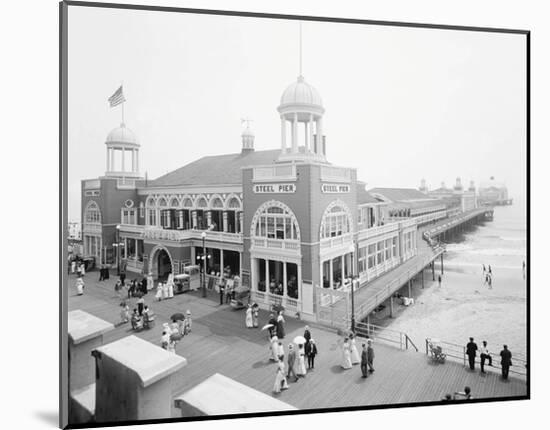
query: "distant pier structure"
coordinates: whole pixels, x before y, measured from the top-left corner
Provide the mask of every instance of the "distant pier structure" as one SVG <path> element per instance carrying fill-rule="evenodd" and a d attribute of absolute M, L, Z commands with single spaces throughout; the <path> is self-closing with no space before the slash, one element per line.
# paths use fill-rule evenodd
<path fill-rule="evenodd" d="M 490 181 L 481 184 L 479 188 L 479 200 L 480 204 L 485 205 L 512 205 L 513 200 L 508 194 L 508 190 L 504 183 L 495 181 L 495 177 L 491 176 Z"/>

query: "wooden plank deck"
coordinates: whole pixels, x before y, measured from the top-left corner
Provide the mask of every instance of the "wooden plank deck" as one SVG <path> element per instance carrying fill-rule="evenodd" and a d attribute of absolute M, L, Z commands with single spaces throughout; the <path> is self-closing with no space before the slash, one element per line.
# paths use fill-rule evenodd
<path fill-rule="evenodd" d="M 316 359 L 315 369 L 297 383 L 290 383 L 290 388 L 275 397 L 301 409 L 422 402 L 440 400 L 445 394 L 460 391 L 467 385 L 471 387 L 473 396 L 477 398 L 488 398 L 526 395 L 526 385 L 524 380 L 511 378 L 506 382 L 501 380 L 499 375 L 492 373 L 482 376 L 465 369 L 462 365 L 450 362 L 440 365 L 432 364 L 422 352 L 406 351 L 379 342 L 375 344 L 375 372 L 366 379 L 361 378 L 359 366 L 345 371 L 340 368 L 340 352 L 336 345 L 337 337 L 335 333 L 312 325 L 312 335 L 318 345 L 319 353 Z M 200 298 L 200 293 L 189 293 L 161 302 L 154 302 L 152 293 L 144 297 L 157 316 L 157 324 L 153 329 L 140 332 L 136 335 L 159 346 L 161 334 L 162 322 L 167 321 L 172 313 L 191 310 L 193 317 L 193 332 L 177 344 L 177 353 L 188 359 L 188 365 L 176 374 L 173 395 L 181 394 L 215 373 L 220 373 L 267 394 L 271 395 L 276 371 L 275 365 L 268 361 L 269 351 L 266 333 L 256 329 L 245 329 L 244 311 L 236 311 L 225 305 L 219 306 L 215 296 L 205 299 Z M 112 323 L 117 323 L 119 319 L 119 300 L 114 293 L 114 279 L 98 283 L 96 271 L 85 275 L 86 284 L 84 296 L 76 296 L 73 287 L 69 294 L 69 310 L 81 309 Z M 287 317 L 286 334 L 284 341 L 285 349 L 294 336 L 303 334 L 304 322 Z M 116 328 L 105 336 L 105 344 L 131 334 L 129 323 Z M 267 312 L 260 312 L 260 323 L 267 321 Z M 72 276 L 69 284 L 75 284 Z M 178 414 L 173 409 L 173 417 Z"/>

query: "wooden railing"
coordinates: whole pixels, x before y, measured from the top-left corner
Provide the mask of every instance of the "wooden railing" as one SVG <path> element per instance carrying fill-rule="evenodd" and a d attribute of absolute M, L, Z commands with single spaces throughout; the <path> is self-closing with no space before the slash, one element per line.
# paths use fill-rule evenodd
<path fill-rule="evenodd" d="M 321 249 L 327 248 L 331 248 L 344 245 L 351 244 L 353 243 L 353 233 L 347 233 L 342 235 L 328 238 L 321 239 L 320 244 Z"/>
<path fill-rule="evenodd" d="M 300 249 L 300 242 L 296 240 L 283 240 L 279 239 L 257 238 L 253 238 L 252 244 L 256 247 L 276 249 L 282 249 L 291 250 L 295 251 Z"/>
<path fill-rule="evenodd" d="M 385 327 L 375 325 L 362 322 L 355 322 L 355 333 L 358 337 L 369 338 L 379 341 L 383 341 L 391 344 L 398 345 L 400 349 L 413 349 L 417 352 L 419 351 L 417 347 L 406 333 L 400 331 L 389 329 Z M 348 325 L 349 327 L 349 320 Z"/>

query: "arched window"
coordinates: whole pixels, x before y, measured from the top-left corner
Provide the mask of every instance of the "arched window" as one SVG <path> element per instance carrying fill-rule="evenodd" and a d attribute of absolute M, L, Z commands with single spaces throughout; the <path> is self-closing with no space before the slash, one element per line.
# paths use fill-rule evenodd
<path fill-rule="evenodd" d="M 214 209 L 223 209 L 224 206 L 222 201 L 219 197 L 215 197 L 211 200 L 211 204 L 210 207 Z"/>
<path fill-rule="evenodd" d="M 146 202 L 146 217 L 147 215 L 146 221 L 147 225 L 152 226 L 156 226 L 157 224 L 157 215 L 156 202 L 154 198 L 153 197 L 149 197 Z"/>
<path fill-rule="evenodd" d="M 232 197 L 229 201 L 227 207 L 230 209 L 240 209 L 241 207 L 240 201 L 236 198 L 238 197 Z"/>
<path fill-rule="evenodd" d="M 287 206 L 280 202 L 274 201 L 270 201 L 261 206 L 256 212 L 253 219 L 251 235 L 257 237 L 265 237 L 270 239 L 291 240 L 300 240 L 300 234 L 297 220 L 293 212 Z"/>
<path fill-rule="evenodd" d="M 86 223 L 101 224 L 101 213 L 99 207 L 95 201 L 90 201 L 87 206 L 85 212 L 85 216 L 84 218 Z"/>
<path fill-rule="evenodd" d="M 320 237 L 322 239 L 339 236 L 349 233 L 351 230 L 351 223 L 352 221 L 349 209 L 347 207 L 343 202 L 333 202 L 326 209 L 322 219 Z"/>
<path fill-rule="evenodd" d="M 167 203 L 165 198 L 161 197 L 158 201 L 158 206 L 162 208 L 163 207 L 167 207 Z"/>
<path fill-rule="evenodd" d="M 201 196 L 201 197 L 198 198 L 196 206 L 198 207 L 196 208 L 207 208 L 208 206 L 207 202 L 205 198 Z"/>
<path fill-rule="evenodd" d="M 179 206 L 179 200 L 175 197 L 173 197 L 170 201 L 170 207 L 173 208 L 178 208 Z"/>
<path fill-rule="evenodd" d="M 191 199 L 192 198 L 187 197 L 183 199 L 183 207 L 189 209 L 193 207 L 193 203 Z"/>

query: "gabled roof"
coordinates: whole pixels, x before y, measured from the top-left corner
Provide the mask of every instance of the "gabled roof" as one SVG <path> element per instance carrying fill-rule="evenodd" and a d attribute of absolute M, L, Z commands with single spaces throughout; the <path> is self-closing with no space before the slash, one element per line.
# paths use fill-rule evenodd
<path fill-rule="evenodd" d="M 375 203 L 379 203 L 381 202 L 377 199 L 358 184 L 357 189 L 357 204 L 362 205 L 362 204 Z"/>
<path fill-rule="evenodd" d="M 423 200 L 433 200 L 427 195 L 420 191 L 416 189 L 404 188 L 374 188 L 367 191 L 372 195 L 378 194 L 394 202 L 403 202 Z"/>
<path fill-rule="evenodd" d="M 203 157 L 182 167 L 149 182 L 149 186 L 153 187 L 168 186 L 191 185 L 211 185 L 234 184 L 241 184 L 242 180 L 241 168 L 256 165 L 271 164 L 275 162 L 280 154 L 280 150 L 276 150 L 254 151 Z"/>

